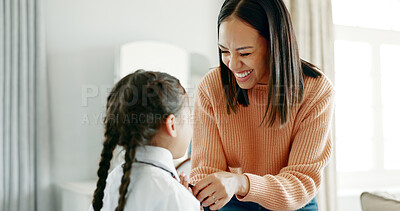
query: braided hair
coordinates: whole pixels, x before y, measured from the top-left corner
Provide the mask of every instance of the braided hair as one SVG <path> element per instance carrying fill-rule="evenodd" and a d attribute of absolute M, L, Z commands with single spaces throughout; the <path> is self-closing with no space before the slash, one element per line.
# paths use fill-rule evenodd
<path fill-rule="evenodd" d="M 105 137 L 97 174 L 99 178 L 97 184 L 92 204 L 95 211 L 99 211 L 103 206 L 104 191 L 114 149 L 118 145 L 122 147 L 125 151 L 125 162 L 122 167 L 123 173 L 119 190 L 120 196 L 115 211 L 122 211 L 125 205 L 132 167 L 135 157 L 136 147 L 146 145 L 150 145 L 153 138 L 169 114 L 178 115 L 183 105 L 185 92 L 178 79 L 166 73 L 150 71 L 138 70 L 137 71 L 124 77 L 113 88 L 107 99 L 106 114 L 104 121 L 105 129 L 104 135 Z"/>

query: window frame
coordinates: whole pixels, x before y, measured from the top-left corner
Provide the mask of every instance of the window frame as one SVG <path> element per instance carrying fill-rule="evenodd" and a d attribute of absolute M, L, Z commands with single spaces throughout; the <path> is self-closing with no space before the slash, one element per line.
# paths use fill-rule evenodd
<path fill-rule="evenodd" d="M 348 190 L 352 190 L 356 189 L 365 191 L 368 190 L 378 190 L 396 187 L 400 188 L 400 170 L 388 170 L 384 168 L 384 147 L 383 124 L 383 110 L 381 92 L 381 72 L 380 57 L 381 45 L 385 44 L 394 45 L 400 45 L 400 31 L 385 30 L 379 29 L 364 28 L 356 26 L 347 26 L 334 24 L 334 41 L 341 40 L 347 41 L 362 42 L 370 44 L 372 52 L 371 71 L 373 80 L 372 82 L 373 90 L 372 94 L 373 104 L 374 134 L 372 139 L 373 157 L 374 162 L 371 169 L 367 171 L 361 171 L 347 172 L 337 171 L 338 187 L 339 193 Z M 340 152 L 336 154 L 340 157 Z M 336 76 L 336 68 L 335 70 L 335 78 Z"/>

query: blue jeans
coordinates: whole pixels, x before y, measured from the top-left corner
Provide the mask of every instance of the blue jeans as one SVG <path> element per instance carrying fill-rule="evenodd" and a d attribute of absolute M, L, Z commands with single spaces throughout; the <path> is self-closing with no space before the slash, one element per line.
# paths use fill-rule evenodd
<path fill-rule="evenodd" d="M 236 196 L 231 197 L 233 198 L 222 208 L 218 210 L 221 211 L 271 211 L 267 209 L 256 203 L 252 202 L 242 202 L 237 199 Z M 297 210 L 298 211 L 318 211 L 318 206 L 315 198 L 314 197 L 307 205 L 302 208 Z M 203 207 L 205 211 L 209 211 L 211 210 L 207 207 Z"/>

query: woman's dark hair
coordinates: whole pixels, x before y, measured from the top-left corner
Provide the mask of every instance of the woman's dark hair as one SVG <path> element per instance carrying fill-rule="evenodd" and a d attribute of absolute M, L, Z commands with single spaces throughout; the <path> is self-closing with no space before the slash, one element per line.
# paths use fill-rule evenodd
<path fill-rule="evenodd" d="M 99 178 L 92 203 L 94 210 L 98 211 L 102 208 L 103 204 L 104 191 L 114 149 L 117 145 L 122 146 L 125 151 L 125 162 L 123 166 L 123 174 L 119 191 L 120 195 L 116 211 L 122 211 L 126 202 L 126 196 L 130 180 L 131 167 L 135 159 L 135 153 L 136 147 L 151 144 L 152 139 L 159 129 L 169 114 L 173 114 L 178 115 L 183 105 L 185 92 L 178 79 L 166 73 L 138 70 L 120 80 L 113 88 L 107 99 L 106 114 L 104 121 L 105 128 L 103 148 L 97 174 Z"/>
<path fill-rule="evenodd" d="M 289 13 L 282 0 L 225 0 L 220 11 L 218 19 L 218 37 L 220 25 L 223 21 L 233 17 L 241 19 L 249 24 L 258 31 L 260 35 L 266 39 L 268 47 L 268 57 L 265 58 L 269 65 L 268 99 L 266 111 L 264 115 L 263 120 L 268 126 L 272 126 L 277 120 L 280 126 L 287 122 L 291 109 L 297 104 L 302 102 L 304 87 L 303 76 L 317 77 L 321 75 L 315 66 L 299 58 L 298 48 Z M 227 109 L 228 115 L 231 111 L 235 112 L 238 105 L 248 106 L 249 102 L 246 90 L 239 87 L 232 72 L 222 61 L 221 50 L 219 50 L 219 59 L 222 83 L 225 93 Z M 267 122 L 264 121 L 267 116 Z"/>

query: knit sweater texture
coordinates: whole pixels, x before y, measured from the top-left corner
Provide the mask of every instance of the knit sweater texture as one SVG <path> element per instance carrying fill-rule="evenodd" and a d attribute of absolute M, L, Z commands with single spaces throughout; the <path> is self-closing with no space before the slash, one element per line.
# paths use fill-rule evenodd
<path fill-rule="evenodd" d="M 192 183 L 196 183 L 207 176 L 216 172 L 224 171 L 247 175 L 249 182 L 249 192 L 244 196 L 235 196 L 241 201 L 249 201 L 257 203 L 270 210 L 292 210 L 301 208 L 315 197 L 322 180 L 322 173 L 332 154 L 331 122 L 334 103 L 334 87 L 324 74 L 316 78 L 304 76 L 304 90 L 303 101 L 294 107 L 290 113 L 287 123 L 281 127 L 276 126 L 269 127 L 261 124 L 266 110 L 268 95 L 268 85 L 258 84 L 248 91 L 249 105 L 245 107 L 240 105 L 235 113 L 228 114 L 220 76 L 220 70 L 217 68 L 210 71 L 199 83 L 196 95 L 194 110 L 194 127 L 192 151 L 192 163 L 190 176 Z"/>

